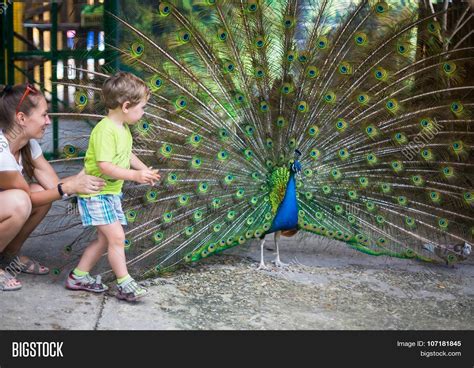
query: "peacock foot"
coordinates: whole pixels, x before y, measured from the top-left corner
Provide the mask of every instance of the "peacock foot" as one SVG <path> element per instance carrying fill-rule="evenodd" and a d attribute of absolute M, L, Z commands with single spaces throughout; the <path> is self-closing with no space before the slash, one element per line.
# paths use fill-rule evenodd
<path fill-rule="evenodd" d="M 289 266 L 289 264 L 281 262 L 278 258 L 271 262 L 277 267 L 280 268 L 284 268 Z"/>
<path fill-rule="evenodd" d="M 262 261 L 257 268 L 257 270 L 268 270 L 268 268 Z"/>

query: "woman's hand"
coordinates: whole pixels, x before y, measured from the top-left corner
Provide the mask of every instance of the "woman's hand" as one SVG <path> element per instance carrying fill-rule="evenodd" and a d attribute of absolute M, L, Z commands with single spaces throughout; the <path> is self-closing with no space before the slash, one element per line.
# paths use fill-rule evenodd
<path fill-rule="evenodd" d="M 63 185 L 63 189 L 65 193 L 70 194 L 98 194 L 107 183 L 102 179 L 94 176 L 86 175 L 84 170 L 81 170 L 76 176 Z"/>

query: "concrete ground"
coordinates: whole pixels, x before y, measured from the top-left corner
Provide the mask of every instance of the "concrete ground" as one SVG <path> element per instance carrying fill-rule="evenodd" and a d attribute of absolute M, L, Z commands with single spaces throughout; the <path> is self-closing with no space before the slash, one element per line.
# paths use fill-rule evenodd
<path fill-rule="evenodd" d="M 119 301 L 110 294 L 97 295 L 66 290 L 63 285 L 68 269 L 64 268 L 60 274 L 43 276 L 19 275 L 24 287 L 17 292 L 0 292 L 0 330 L 45 329 L 49 330 L 72 329 L 84 330 L 149 329 L 153 330 L 180 329 L 205 330 L 218 329 L 246 330 L 275 329 L 385 329 L 410 330 L 429 329 L 452 330 L 474 330 L 474 257 L 452 268 L 384 257 L 372 257 L 349 249 L 339 243 L 316 237 L 305 238 L 298 234 L 295 238 L 283 238 L 281 245 L 281 260 L 290 264 L 287 268 L 279 269 L 272 265 L 273 251 L 265 250 L 268 270 L 257 270 L 260 253 L 258 243 L 254 241 L 212 257 L 167 276 L 143 281 L 149 289 L 149 296 L 137 305 Z M 30 238 L 23 249 L 23 253 L 34 257 L 52 268 L 64 263 L 65 256 L 64 247 L 78 234 L 78 230 L 70 230 L 63 233 Z M 78 170 L 72 165 L 55 165 L 61 176 L 74 173 Z M 65 126 L 70 135 L 87 129 L 84 124 L 76 125 L 72 122 Z M 67 212 L 64 202 L 57 201 L 53 207 L 51 214 Z M 59 226 L 51 221 L 46 226 Z M 75 266 L 72 258 L 70 267 Z"/>
<path fill-rule="evenodd" d="M 285 270 L 272 266 L 273 251 L 265 250 L 268 270 L 257 270 L 260 249 L 255 241 L 182 269 L 168 276 L 142 281 L 149 289 L 150 295 L 137 304 L 129 304 L 118 300 L 111 295 L 96 295 L 81 291 L 77 292 L 66 290 L 63 286 L 67 271 L 59 275 L 35 276 L 22 274 L 20 278 L 24 285 L 21 291 L 0 293 L 1 329 L 77 329 L 96 330 L 141 329 L 162 330 L 175 329 L 208 330 L 315 329 L 319 330 L 334 329 L 413 329 L 470 330 L 474 329 L 474 268 L 472 260 L 451 268 L 395 259 L 371 257 L 317 238 L 305 239 L 295 238 L 282 242 L 281 259 L 291 263 Z M 30 239 L 23 251 L 50 265 L 58 260 L 59 245 L 63 245 L 67 233 L 51 237 Z"/>

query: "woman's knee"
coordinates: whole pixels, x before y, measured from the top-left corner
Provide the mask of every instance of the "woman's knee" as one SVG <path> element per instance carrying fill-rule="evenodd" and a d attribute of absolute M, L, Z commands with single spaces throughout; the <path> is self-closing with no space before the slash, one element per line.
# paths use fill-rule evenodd
<path fill-rule="evenodd" d="M 6 201 L 5 205 L 10 209 L 13 217 L 17 217 L 26 221 L 29 217 L 31 213 L 32 209 L 32 205 L 31 200 L 29 196 L 24 190 L 14 189 L 10 191 L 9 201 Z"/>

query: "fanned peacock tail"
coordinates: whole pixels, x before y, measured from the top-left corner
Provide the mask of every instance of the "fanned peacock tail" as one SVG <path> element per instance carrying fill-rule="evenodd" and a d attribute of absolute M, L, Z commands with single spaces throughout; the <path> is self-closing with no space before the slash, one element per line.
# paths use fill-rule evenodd
<path fill-rule="evenodd" d="M 454 44 L 451 33 L 440 25 L 444 12 L 419 16 L 418 9 L 397 3 L 364 1 L 345 9 L 338 9 L 329 1 L 264 0 L 194 2 L 194 11 L 185 10 L 179 2 L 161 2 L 156 8 L 143 10 L 153 24 L 143 31 L 119 17 L 126 43 L 114 49 L 124 65 L 146 81 L 153 92 L 144 119 L 134 127 L 135 152 L 146 164 L 159 168 L 163 180 L 154 187 L 127 183 L 123 205 L 130 225 L 126 231 L 129 265 L 160 270 L 184 261 L 195 261 L 273 231 L 295 229 L 343 241 L 351 247 L 369 254 L 454 263 L 465 258 L 467 244 L 474 242 L 472 132 L 473 87 L 465 81 L 473 66 L 474 47 L 465 46 L 468 37 Z M 106 68 L 95 76 L 96 85 L 77 83 L 76 104 L 86 117 L 99 119 L 104 114 L 97 97 L 102 82 L 113 70 Z M 76 141 L 65 147 L 66 157 L 77 156 L 86 146 Z"/>

